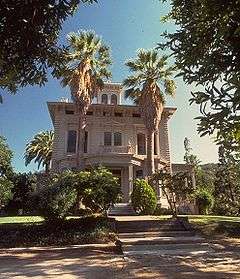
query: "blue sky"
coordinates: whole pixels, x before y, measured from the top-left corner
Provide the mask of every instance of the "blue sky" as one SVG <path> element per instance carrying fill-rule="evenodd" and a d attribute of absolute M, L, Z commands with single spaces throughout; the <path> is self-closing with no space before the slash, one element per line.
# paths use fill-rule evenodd
<path fill-rule="evenodd" d="M 169 6 L 163 4 L 158 0 L 99 0 L 99 3 L 89 6 L 81 6 L 75 16 L 69 19 L 64 23 L 62 31 L 60 35 L 60 42 L 66 42 L 66 35 L 70 32 L 83 29 L 88 30 L 94 30 L 111 47 L 112 53 L 113 64 L 111 68 L 113 76 L 112 81 L 120 82 L 125 78 L 128 72 L 123 63 L 128 59 L 135 56 L 137 48 L 153 48 L 161 39 L 160 34 L 167 29 L 170 31 L 176 28 L 172 23 L 164 24 L 160 22 L 160 17 L 167 13 Z M 0 107 L 0 134 L 7 138 L 10 147 L 14 152 L 13 164 L 16 171 L 22 171 L 37 170 L 37 165 L 31 164 L 26 168 L 24 164 L 23 156 L 26 143 L 38 132 L 48 129 L 52 129 L 52 125 L 46 103 L 48 101 L 56 101 L 63 97 L 69 97 L 70 93 L 68 88 L 62 89 L 58 81 L 50 77 L 48 83 L 43 87 L 34 86 L 21 89 L 14 97 L 3 91 L 0 92 L 4 98 L 4 102 Z M 177 111 L 170 121 L 171 151 L 173 162 L 182 162 L 184 154 L 183 141 L 185 136 L 191 140 L 193 151 L 200 159 L 204 163 L 213 162 L 217 162 L 217 147 L 209 137 L 200 138 L 196 131 L 197 125 L 197 121 L 193 118 L 199 115 L 199 110 L 197 106 L 189 106 L 188 100 L 190 96 L 190 92 L 195 90 L 194 86 L 185 85 L 180 78 L 176 78 L 177 93 L 175 98 L 167 101 L 167 105 L 177 107 Z"/>

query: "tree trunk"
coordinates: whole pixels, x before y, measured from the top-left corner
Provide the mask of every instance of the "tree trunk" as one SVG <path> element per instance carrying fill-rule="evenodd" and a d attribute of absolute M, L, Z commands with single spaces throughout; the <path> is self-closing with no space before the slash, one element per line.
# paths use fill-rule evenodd
<path fill-rule="evenodd" d="M 152 175 L 155 171 L 154 153 L 154 132 L 149 130 L 147 132 L 147 175 L 148 177 Z"/>
<path fill-rule="evenodd" d="M 84 139 L 84 126 L 85 122 L 84 119 L 84 115 L 78 107 L 78 117 L 79 115 L 78 122 L 78 131 L 77 140 L 78 138 L 77 144 L 76 161 L 76 166 L 77 170 L 84 170 L 85 166 L 84 160 L 83 155 L 84 157 L 84 147 L 83 143 Z"/>
<path fill-rule="evenodd" d="M 45 173 L 48 174 L 49 173 L 50 163 L 46 163 L 45 168 Z"/>

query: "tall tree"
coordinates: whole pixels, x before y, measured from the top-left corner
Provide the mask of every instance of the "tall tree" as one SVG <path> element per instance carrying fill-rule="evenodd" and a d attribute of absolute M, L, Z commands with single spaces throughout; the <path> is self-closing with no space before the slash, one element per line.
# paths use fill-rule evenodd
<path fill-rule="evenodd" d="M 202 85 L 205 90 L 192 93 L 191 103 L 199 104 L 202 115 L 198 118 L 200 121 L 198 129 L 201 135 L 210 134 L 217 132 L 218 141 L 221 145 L 226 135 L 232 143 L 227 146 L 231 149 L 239 146 L 239 142 L 234 135 L 239 134 L 240 128 L 239 120 L 240 100 L 240 20 L 240 0 L 225 1 L 213 0 L 195 0 L 189 1 L 171 0 L 171 10 L 169 14 L 165 19 L 171 19 L 177 26 L 176 31 L 170 33 L 166 32 L 162 35 L 166 38 L 166 42 L 159 45 L 162 48 L 170 48 L 176 60 L 176 63 L 185 82 L 192 84 Z M 168 0 L 161 0 L 165 2 Z"/>
<path fill-rule="evenodd" d="M 10 180 L 13 174 L 13 171 L 11 163 L 13 155 L 13 154 L 6 142 L 6 139 L 1 136 L 0 137 L 0 208 L 7 203 L 7 202 L 12 196 L 12 192 L 11 190 L 13 186 L 12 182 Z"/>
<path fill-rule="evenodd" d="M 160 56 L 156 50 L 143 50 L 138 51 L 136 58 L 128 61 L 126 64 L 132 74 L 127 77 L 123 82 L 123 84 L 126 88 L 125 95 L 128 99 L 129 96 L 140 108 L 141 112 L 147 131 L 147 177 L 153 174 L 155 170 L 154 161 L 154 147 L 153 149 L 154 133 L 158 130 L 165 101 L 165 95 L 174 96 L 176 88 L 174 81 L 170 79 L 175 69 L 173 66 L 167 66 L 167 56 Z"/>
<path fill-rule="evenodd" d="M 85 116 L 94 96 L 96 96 L 103 88 L 104 84 L 104 80 L 110 78 L 111 74 L 107 67 L 111 64 L 110 54 L 110 50 L 94 32 L 88 31 L 83 31 L 76 33 L 70 33 L 68 36 L 69 47 L 63 54 L 64 58 L 61 65 L 56 72 L 56 76 L 62 79 L 62 86 L 69 86 L 71 91 L 72 97 L 75 102 L 79 120 L 78 131 L 78 139 L 76 161 L 77 168 L 84 169 L 84 162 L 83 158 L 84 150 L 83 144 L 84 140 Z"/>
<path fill-rule="evenodd" d="M 13 154 L 8 145 L 6 142 L 6 140 L 4 137 L 0 136 L 0 177 L 8 177 L 12 175 L 13 171 L 11 163 L 13 155 Z"/>
<path fill-rule="evenodd" d="M 193 166 L 195 170 L 197 169 L 201 161 L 197 158 L 197 156 L 192 153 L 192 149 L 191 147 L 190 140 L 186 137 L 185 136 L 184 143 L 184 147 L 185 151 L 184 160 L 186 163 L 187 164 Z"/>
<path fill-rule="evenodd" d="M 14 93 L 20 87 L 37 84 L 41 85 L 45 83 L 47 79 L 47 73 L 48 67 L 54 67 L 61 58 L 59 55 L 61 47 L 58 44 L 58 36 L 64 22 L 68 17 L 73 15 L 80 3 L 89 3 L 98 2 L 95 0 L 55 0 L 33 1 L 27 1 L 1 0 L 0 7 L 0 88 L 6 89 Z"/>
<path fill-rule="evenodd" d="M 235 160 L 234 156 L 232 156 L 230 151 L 223 146 L 219 146 L 219 162 L 218 167 L 216 172 L 215 189 L 214 193 L 215 199 L 215 207 L 214 209 L 216 214 L 233 215 L 240 215 L 240 163 Z"/>
<path fill-rule="evenodd" d="M 46 132 L 41 132 L 34 136 L 33 140 L 28 143 L 26 147 L 25 155 L 24 156 L 25 160 L 25 164 L 26 166 L 33 160 L 35 161 L 34 162 L 38 164 L 38 168 L 40 168 L 41 164 L 45 168 L 45 172 L 48 173 L 49 171 L 52 154 L 54 136 L 54 132 L 52 131 L 44 131 Z"/>

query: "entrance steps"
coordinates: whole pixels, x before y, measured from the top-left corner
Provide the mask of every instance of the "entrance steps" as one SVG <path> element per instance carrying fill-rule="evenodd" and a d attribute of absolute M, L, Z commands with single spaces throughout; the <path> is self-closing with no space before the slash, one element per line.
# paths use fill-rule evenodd
<path fill-rule="evenodd" d="M 141 255 L 191 255 L 207 253 L 212 251 L 205 239 L 197 234 L 187 226 L 183 222 L 178 219 L 172 219 L 160 220 L 154 217 L 148 216 L 142 217 L 144 216 L 137 216 L 133 217 L 116 217 L 116 230 L 118 231 L 119 241 L 124 255 L 128 256 Z"/>
<path fill-rule="evenodd" d="M 112 205 L 108 211 L 108 216 L 135 216 L 136 214 L 134 210 L 131 205 L 132 204 L 126 203 L 118 203 L 113 206 Z"/>

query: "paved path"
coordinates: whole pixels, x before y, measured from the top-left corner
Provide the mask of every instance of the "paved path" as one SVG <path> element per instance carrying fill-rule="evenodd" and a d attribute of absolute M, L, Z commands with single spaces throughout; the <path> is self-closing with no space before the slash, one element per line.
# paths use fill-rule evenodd
<path fill-rule="evenodd" d="M 180 256 L 162 255 L 142 255 L 127 257 L 117 254 L 114 250 L 113 246 L 95 245 L 88 246 L 86 245 L 73 248 L 59 249 L 15 249 L 10 249 L 0 250 L 0 279 L 27 279 L 31 278 L 38 279 L 46 278 L 57 279 L 73 279 L 77 278 L 96 279 L 122 279 L 143 278 L 174 279 L 240 279 L 240 248 L 235 246 L 228 250 L 223 246 L 217 247 L 213 252 L 202 255 Z"/>

